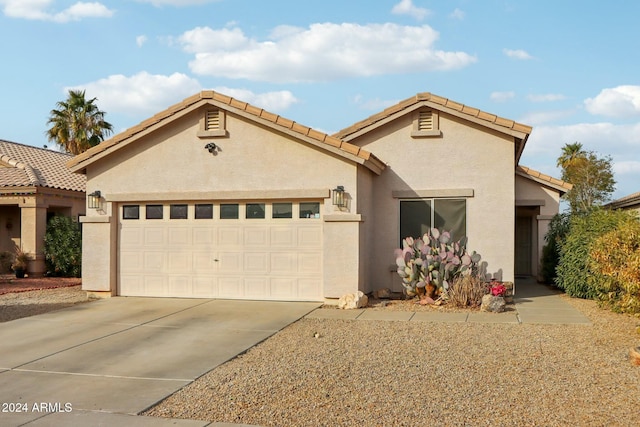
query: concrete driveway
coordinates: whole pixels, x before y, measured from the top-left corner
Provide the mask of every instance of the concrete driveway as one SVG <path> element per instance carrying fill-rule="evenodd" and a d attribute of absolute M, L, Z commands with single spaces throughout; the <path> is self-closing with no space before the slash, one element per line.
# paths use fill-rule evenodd
<path fill-rule="evenodd" d="M 129 416 L 141 412 L 210 370 L 250 348 L 316 308 L 320 304 L 312 303 L 118 297 L 76 306 L 55 312 L 0 324 L 0 426 L 25 425 L 163 425 L 163 420 Z M 183 421 L 181 425 L 208 425 L 200 422 Z"/>

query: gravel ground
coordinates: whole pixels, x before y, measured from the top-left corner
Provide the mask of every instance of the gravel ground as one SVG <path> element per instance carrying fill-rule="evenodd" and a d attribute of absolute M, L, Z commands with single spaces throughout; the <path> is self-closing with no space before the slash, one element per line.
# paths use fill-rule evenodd
<path fill-rule="evenodd" d="M 203 376 L 148 411 L 144 415 L 270 426 L 447 426 L 454 425 L 511 426 L 638 426 L 640 422 L 640 367 L 631 365 L 628 358 L 629 348 L 640 344 L 640 319 L 600 310 L 593 301 L 566 299 L 591 319 L 594 325 L 462 324 L 301 319 L 254 348 Z M 394 308 L 407 309 L 406 304 Z"/>
<path fill-rule="evenodd" d="M 640 318 L 616 314 L 598 308 L 594 302 L 564 298 L 589 317 L 593 325 L 462 324 L 302 319 L 242 355 L 215 369 L 147 411 L 145 415 L 269 426 L 443 426 L 455 425 L 506 426 L 636 426 L 640 424 L 640 367 L 632 366 L 628 359 L 629 348 L 640 344 Z M 86 293 L 74 287 L 0 294 L 0 322 L 42 313 L 87 301 Z M 430 309 L 405 302 L 395 302 L 379 309 L 420 311 Z"/>
<path fill-rule="evenodd" d="M 86 291 L 81 291 L 81 286 L 62 287 L 58 288 L 16 292 L 0 294 L 0 322 L 5 322 L 48 312 L 71 306 L 80 303 L 89 302 Z"/>

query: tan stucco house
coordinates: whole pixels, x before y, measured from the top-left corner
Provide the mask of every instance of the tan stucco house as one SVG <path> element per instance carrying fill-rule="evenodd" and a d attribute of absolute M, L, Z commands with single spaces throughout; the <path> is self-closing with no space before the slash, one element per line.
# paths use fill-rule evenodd
<path fill-rule="evenodd" d="M 72 173 L 64 164 L 73 157 L 67 154 L 8 141 L 0 140 L 0 251 L 14 253 L 17 248 L 28 254 L 30 260 L 27 271 L 30 276 L 37 276 L 45 273 L 45 266 L 43 250 L 47 219 L 56 214 L 77 218 L 85 213 L 85 194 L 86 176 Z"/>
<path fill-rule="evenodd" d="M 627 210 L 631 211 L 635 211 L 636 214 L 640 215 L 640 192 L 636 192 L 612 201 L 604 206 L 613 209 Z"/>
<path fill-rule="evenodd" d="M 200 92 L 67 162 L 72 171 L 87 176 L 87 193 L 100 192 L 99 203 L 83 217 L 83 288 L 97 294 L 319 301 L 359 290 L 366 292 L 385 287 L 402 290 L 394 266 L 393 252 L 405 235 L 421 234 L 428 225 L 452 229 L 455 237 L 469 236 L 469 248 L 482 254 L 489 275 L 511 282 L 516 275 L 537 275 L 543 238 L 552 215 L 558 212 L 559 198 L 570 187 L 565 183 L 517 164 L 532 128 L 428 93 L 421 93 L 331 136 L 236 99 L 211 91 Z"/>

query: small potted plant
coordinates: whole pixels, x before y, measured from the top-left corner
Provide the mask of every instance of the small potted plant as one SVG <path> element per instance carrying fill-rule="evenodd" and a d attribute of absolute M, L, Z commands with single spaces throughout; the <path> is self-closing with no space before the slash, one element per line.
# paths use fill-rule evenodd
<path fill-rule="evenodd" d="M 29 258 L 27 254 L 18 248 L 16 249 L 16 253 L 14 261 L 11 266 L 11 267 L 15 273 L 16 278 L 24 278 L 27 268 Z"/>

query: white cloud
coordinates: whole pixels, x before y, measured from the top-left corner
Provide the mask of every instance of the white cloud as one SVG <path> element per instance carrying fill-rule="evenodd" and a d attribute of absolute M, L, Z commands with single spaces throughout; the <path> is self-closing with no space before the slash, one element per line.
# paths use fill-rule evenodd
<path fill-rule="evenodd" d="M 180 73 L 175 73 L 169 76 L 161 75 L 153 75 L 146 72 L 141 72 L 131 76 L 115 75 L 82 85 L 65 88 L 65 93 L 70 89 L 84 89 L 88 98 L 97 97 L 96 102 L 100 109 L 108 113 L 118 113 L 133 116 L 154 114 L 200 91 L 201 87 L 198 81 Z"/>
<path fill-rule="evenodd" d="M 454 19 L 461 20 L 463 20 L 465 17 L 465 12 L 458 8 L 456 8 L 449 16 Z"/>
<path fill-rule="evenodd" d="M 186 52 L 195 53 L 195 59 L 188 64 L 195 74 L 232 78 L 241 78 L 259 81 L 280 82 L 300 82 L 327 81 L 352 77 L 363 77 L 386 74 L 399 74 L 449 70 L 462 68 L 476 62 L 476 57 L 463 52 L 449 52 L 433 49 L 439 34 L 427 25 L 418 27 L 400 26 L 392 23 L 363 25 L 346 23 L 342 24 L 325 23 L 312 25 L 307 29 L 288 26 L 275 28 L 269 40 L 261 41 L 247 37 L 240 28 L 213 29 L 208 27 L 198 27 L 181 35 L 177 40 Z"/>
<path fill-rule="evenodd" d="M 398 4 L 394 5 L 391 11 L 394 14 L 402 15 L 403 14 L 412 16 L 418 20 L 423 20 L 430 12 L 428 9 L 415 6 L 412 0 L 401 0 Z"/>
<path fill-rule="evenodd" d="M 640 161 L 621 161 L 617 162 L 614 162 L 613 167 L 614 173 L 619 175 L 636 174 L 640 175 Z"/>
<path fill-rule="evenodd" d="M 552 122 L 574 115 L 577 111 L 571 109 L 571 110 L 542 111 L 528 113 L 523 116 L 518 120 L 519 122 L 534 126 Z"/>
<path fill-rule="evenodd" d="M 142 47 L 147 41 L 148 39 L 146 35 L 141 35 L 136 37 L 136 43 L 138 47 Z"/>
<path fill-rule="evenodd" d="M 565 95 L 559 94 L 531 94 L 527 96 L 527 99 L 532 102 L 549 102 L 558 101 L 566 99 Z"/>
<path fill-rule="evenodd" d="M 279 112 L 287 109 L 300 101 L 289 91 L 279 91 L 260 93 L 255 93 L 251 90 L 225 87 L 217 87 L 212 90 L 233 97 L 239 100 L 259 107 L 271 112 Z"/>
<path fill-rule="evenodd" d="M 606 116 L 610 117 L 625 118 L 640 116 L 640 86 L 627 85 L 624 85 L 613 88 L 608 88 L 604 89 L 594 98 L 589 98 L 584 101 L 587 111 L 593 114 Z"/>
<path fill-rule="evenodd" d="M 504 92 L 492 92 L 490 95 L 490 99 L 495 102 L 505 102 L 515 97 L 515 92 L 511 91 L 506 91 Z"/>
<path fill-rule="evenodd" d="M 132 76 L 112 75 L 106 78 L 84 84 L 65 88 L 65 93 L 70 89 L 80 89 L 85 90 L 88 98 L 97 97 L 96 102 L 100 109 L 108 113 L 126 115 L 141 120 L 166 108 L 202 90 L 200 83 L 184 74 L 176 73 L 168 76 L 164 75 L 154 75 L 143 71 Z M 277 91 L 261 93 L 255 93 L 246 89 L 238 89 L 226 87 L 218 87 L 213 90 L 274 112 L 285 110 L 299 101 L 290 91 Z"/>
<path fill-rule="evenodd" d="M 4 14 L 9 17 L 33 20 L 50 21 L 60 23 L 64 23 L 72 21 L 78 21 L 85 18 L 107 18 L 113 16 L 114 11 L 109 9 L 101 3 L 95 2 L 78 2 L 60 12 L 55 12 L 51 10 L 55 0 L 0 0 L 0 5 L 2 5 Z"/>
<path fill-rule="evenodd" d="M 503 49 L 503 53 L 507 56 L 514 59 L 525 60 L 529 60 L 534 58 L 529 53 L 524 50 L 518 49 L 519 50 L 514 50 L 508 49 L 504 48 L 506 49 Z"/>

